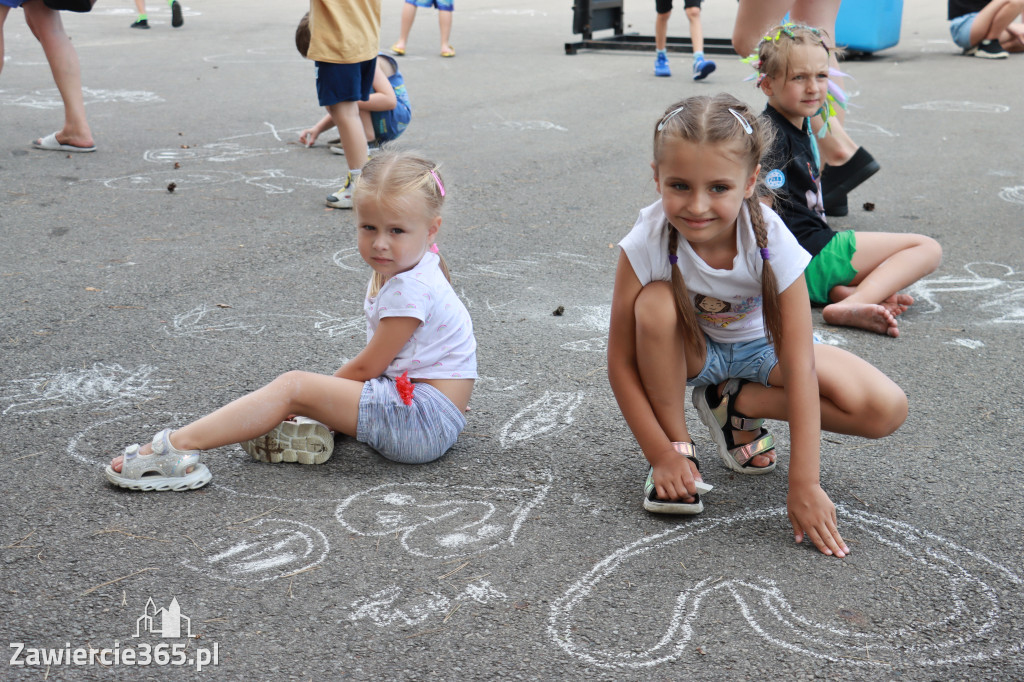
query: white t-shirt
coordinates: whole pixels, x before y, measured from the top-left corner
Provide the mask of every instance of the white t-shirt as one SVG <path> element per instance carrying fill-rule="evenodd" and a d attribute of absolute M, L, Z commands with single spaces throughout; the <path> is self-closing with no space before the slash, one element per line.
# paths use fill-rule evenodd
<path fill-rule="evenodd" d="M 737 222 L 737 253 L 731 270 L 720 270 L 711 267 L 697 255 L 685 239 L 679 238 L 677 252 L 678 262 L 700 325 L 709 338 L 721 343 L 740 343 L 764 337 L 761 283 L 762 258 L 750 222 L 749 214 L 744 204 Z M 619 244 L 625 253 L 642 286 L 654 281 L 671 281 L 671 273 L 668 249 L 669 230 L 661 199 L 642 210 L 634 227 Z M 799 277 L 810 260 L 810 255 L 802 248 L 776 213 L 762 204 L 762 210 L 766 220 L 770 261 L 781 293 Z"/>
<path fill-rule="evenodd" d="M 414 268 L 388 279 L 375 298 L 370 298 L 368 286 L 364 309 L 367 321 L 367 340 L 371 339 L 383 317 L 411 317 L 420 320 L 421 324 L 385 371 L 387 377 L 396 378 L 408 370 L 410 378 L 430 379 L 477 378 L 476 345 L 471 319 L 468 312 L 439 267 L 439 257 L 429 251 Z"/>

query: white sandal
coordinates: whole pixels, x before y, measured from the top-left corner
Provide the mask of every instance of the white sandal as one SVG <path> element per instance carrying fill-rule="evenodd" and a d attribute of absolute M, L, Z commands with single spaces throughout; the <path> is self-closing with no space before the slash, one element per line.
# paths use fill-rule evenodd
<path fill-rule="evenodd" d="M 136 444 L 126 448 L 124 452 L 121 471 L 117 472 L 109 464 L 106 469 L 106 476 L 111 483 L 123 488 L 144 491 L 182 491 L 199 488 L 205 485 L 212 479 L 212 475 L 206 465 L 200 462 L 201 450 L 181 451 L 173 447 L 168 439 L 172 429 L 165 429 L 154 436 L 152 443 L 153 453 L 145 456 L 139 455 L 140 445 Z"/>
<path fill-rule="evenodd" d="M 701 513 L 704 508 L 700 495 L 711 491 L 713 486 L 700 480 L 695 481 L 697 493 L 692 502 L 671 501 L 658 498 L 653 480 L 653 467 L 650 467 L 644 488 L 644 508 L 652 513 L 692 515 Z M 696 457 L 694 445 L 688 442 L 672 442 L 673 448 L 682 456 L 693 462 L 699 473 L 699 463 Z"/>
<path fill-rule="evenodd" d="M 293 420 L 285 421 L 263 436 L 240 443 L 241 448 L 257 461 L 274 463 L 283 462 L 298 462 L 302 464 L 323 464 L 333 455 L 334 443 L 333 433 L 327 426 L 315 420 L 297 415 Z"/>

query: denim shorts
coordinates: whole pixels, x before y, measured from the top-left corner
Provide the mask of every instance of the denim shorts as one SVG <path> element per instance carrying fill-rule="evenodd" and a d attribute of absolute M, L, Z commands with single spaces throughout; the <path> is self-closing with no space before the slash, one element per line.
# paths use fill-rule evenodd
<path fill-rule="evenodd" d="M 376 67 L 376 57 L 367 61 L 351 64 L 339 64 L 319 61 L 315 62 L 316 83 L 319 105 L 324 106 L 329 106 L 343 102 L 367 100 L 372 91 L 372 85 Z"/>
<path fill-rule="evenodd" d="M 395 381 L 385 376 L 365 382 L 360 399 L 356 438 L 374 449 L 387 459 L 401 463 L 414 464 L 425 463 L 438 459 L 454 444 L 467 423 L 463 414 L 441 391 L 426 383 L 414 383 L 412 405 L 405 405 L 399 395 Z"/>
<path fill-rule="evenodd" d="M 764 337 L 747 342 L 733 343 L 719 343 L 705 336 L 706 358 L 704 366 L 697 376 L 686 381 L 688 386 L 704 386 L 713 384 L 717 385 L 731 378 L 744 379 L 757 382 L 769 387 L 768 377 L 778 362 L 773 346 Z"/>
<path fill-rule="evenodd" d="M 971 48 L 970 37 L 971 28 L 979 12 L 974 12 L 962 15 L 950 21 L 950 29 L 951 35 L 955 44 L 964 49 Z"/>
<path fill-rule="evenodd" d="M 424 8 L 435 7 L 440 11 L 454 11 L 454 0 L 406 0 L 406 4 L 410 4 Z"/>

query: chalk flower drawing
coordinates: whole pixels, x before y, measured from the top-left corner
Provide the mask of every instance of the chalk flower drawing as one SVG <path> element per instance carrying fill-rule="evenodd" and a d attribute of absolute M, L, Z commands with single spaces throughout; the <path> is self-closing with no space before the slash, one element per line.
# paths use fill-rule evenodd
<path fill-rule="evenodd" d="M 514 545 L 516 536 L 531 510 L 544 501 L 550 486 L 550 475 L 544 475 L 542 482 L 523 487 L 502 486 L 493 488 L 455 485 L 435 485 L 423 483 L 395 483 L 378 486 L 351 496 L 340 503 L 335 512 L 336 519 L 349 531 L 364 536 L 384 536 L 397 534 L 404 550 L 415 556 L 446 559 L 479 554 L 506 545 Z"/>
<path fill-rule="evenodd" d="M 522 441 L 543 435 L 550 436 L 564 429 L 573 422 L 573 412 L 583 401 L 585 392 L 562 392 L 546 391 L 543 396 L 516 414 L 505 424 L 500 433 L 500 443 L 504 449 Z"/>
<path fill-rule="evenodd" d="M 218 538 L 204 552 L 204 556 L 196 560 L 183 560 L 181 564 L 206 576 L 229 582 L 258 582 L 272 580 L 318 565 L 325 559 L 329 551 L 329 544 L 326 537 L 320 530 L 306 523 L 284 519 L 262 519 L 249 526 L 237 526 L 228 532 L 235 537 Z"/>
<path fill-rule="evenodd" d="M 740 534 L 756 543 L 766 522 L 783 528 L 787 509 L 762 510 L 704 522 L 683 523 L 625 546 L 600 561 L 552 604 L 548 632 L 565 652 L 590 664 L 612 670 L 649 668 L 692 655 L 694 633 L 730 617 L 743 623 L 770 645 L 814 658 L 858 666 L 884 667 L 899 663 L 927 666 L 1020 656 L 1024 626 L 1015 616 L 1023 605 L 1021 577 L 975 551 L 906 524 L 840 506 L 836 509 L 845 533 L 859 536 L 858 556 L 893 564 L 886 570 L 861 570 L 846 577 L 871 582 L 880 598 L 857 603 L 869 615 L 834 607 L 842 603 L 845 587 L 814 549 L 791 549 L 772 577 L 756 575 L 771 570 L 772 560 L 725 562 L 709 543 L 722 533 Z M 940 612 L 900 607 L 905 600 L 908 606 L 934 603 Z M 749 556 L 760 556 L 753 547 Z"/>
<path fill-rule="evenodd" d="M 155 380 L 150 376 L 158 369 L 147 364 L 133 369 L 126 369 L 117 364 L 94 363 L 89 369 L 68 368 L 52 373 L 36 373 L 26 378 L 11 381 L 0 394 L 0 400 L 8 403 L 2 414 L 29 414 L 81 407 L 96 409 L 106 409 L 133 401 L 149 399 L 162 392 L 166 387 L 166 380 Z"/>

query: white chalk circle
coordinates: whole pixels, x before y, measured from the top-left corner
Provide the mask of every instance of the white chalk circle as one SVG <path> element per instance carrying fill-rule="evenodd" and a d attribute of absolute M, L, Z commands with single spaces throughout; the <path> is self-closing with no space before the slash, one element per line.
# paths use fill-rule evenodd
<path fill-rule="evenodd" d="M 179 191 L 193 189 L 200 187 L 242 181 L 246 180 L 246 176 L 240 173 L 228 171 L 200 171 L 174 170 L 140 174 L 134 174 L 99 181 L 105 186 L 114 189 L 142 191 L 153 191 L 168 192 L 170 184 L 174 183 L 173 191 Z"/>
<path fill-rule="evenodd" d="M 998 194 L 999 198 L 1005 201 L 1022 205 L 1024 205 L 1024 185 L 1020 186 L 1003 188 L 1003 190 Z"/>
<path fill-rule="evenodd" d="M 783 545 L 788 528 L 785 508 L 745 513 L 722 519 L 684 523 L 629 544 L 599 562 L 552 604 L 548 630 L 555 643 L 571 656 L 601 668 L 622 670 L 651 668 L 695 654 L 695 633 L 714 643 L 714 629 L 728 623 L 786 651 L 851 666 L 882 667 L 894 665 L 934 666 L 1019 656 L 1024 638 L 1024 623 L 1017 616 L 1022 605 L 1022 579 L 1012 571 L 977 552 L 910 525 L 839 506 L 837 510 L 844 538 L 857 541 L 855 566 L 838 565 L 812 548 Z M 726 534 L 747 544 L 747 551 L 739 555 L 721 553 L 721 537 Z"/>
<path fill-rule="evenodd" d="M 221 531 L 206 527 L 204 535 L 221 532 L 225 534 L 202 549 L 203 557 L 182 560 L 181 565 L 205 576 L 224 581 L 248 583 L 266 581 L 289 576 L 321 564 L 329 552 L 329 541 L 320 530 L 306 523 L 287 519 L 261 519 L 250 525 L 240 524 Z"/>

